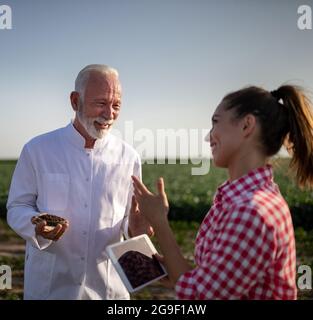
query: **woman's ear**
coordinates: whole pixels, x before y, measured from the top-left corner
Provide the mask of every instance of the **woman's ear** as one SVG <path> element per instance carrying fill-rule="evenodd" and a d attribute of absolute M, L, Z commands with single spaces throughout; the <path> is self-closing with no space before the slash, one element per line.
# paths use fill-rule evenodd
<path fill-rule="evenodd" d="M 79 104 L 78 106 L 79 100 L 79 93 L 75 91 L 73 91 L 72 93 L 71 91 L 70 98 L 72 107 L 74 111 L 79 111 Z"/>
<path fill-rule="evenodd" d="M 244 137 L 248 137 L 249 136 L 254 132 L 256 125 L 256 117 L 250 113 L 243 118 L 242 125 L 242 130 Z"/>

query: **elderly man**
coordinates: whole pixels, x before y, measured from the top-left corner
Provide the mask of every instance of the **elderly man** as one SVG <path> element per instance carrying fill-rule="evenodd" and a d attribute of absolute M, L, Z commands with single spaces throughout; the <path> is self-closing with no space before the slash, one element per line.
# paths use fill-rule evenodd
<path fill-rule="evenodd" d="M 133 236 L 143 233 L 151 233 L 152 229 L 141 216 L 132 198 L 132 191 L 131 175 L 141 177 L 141 165 L 139 156 L 133 148 L 114 136 L 109 131 L 119 114 L 121 107 L 121 89 L 117 71 L 105 65 L 89 65 L 79 72 L 75 84 L 75 91 L 71 93 L 71 103 L 76 115 L 74 121 L 65 127 L 34 138 L 24 146 L 13 176 L 7 205 L 8 211 L 7 217 L 9 225 L 26 241 L 24 299 L 128 299 L 129 295 L 105 252 L 105 247 L 109 244 L 123 240 L 123 234 Z M 32 217 L 46 213 L 65 218 L 68 222 L 48 230 L 45 220 L 35 226 L 31 222 Z"/>

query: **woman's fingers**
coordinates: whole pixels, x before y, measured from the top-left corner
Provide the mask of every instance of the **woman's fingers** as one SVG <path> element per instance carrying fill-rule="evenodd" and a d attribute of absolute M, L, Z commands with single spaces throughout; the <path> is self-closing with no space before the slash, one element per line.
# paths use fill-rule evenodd
<path fill-rule="evenodd" d="M 159 262 L 164 263 L 165 258 L 164 260 L 164 258 L 165 257 L 157 253 L 156 253 L 153 255 Z"/>
<path fill-rule="evenodd" d="M 134 188 L 134 194 L 137 201 L 139 200 L 139 199 L 142 195 L 142 193 L 136 188 Z"/>
<path fill-rule="evenodd" d="M 139 206 L 137 200 L 136 201 L 136 197 L 134 194 L 132 197 L 132 201 L 131 210 L 134 214 L 135 213 L 139 211 L 139 207 L 137 206 Z"/>
<path fill-rule="evenodd" d="M 154 234 L 154 230 L 152 226 L 149 226 L 148 229 L 148 233 L 147 233 L 149 237 L 150 237 L 154 236 L 155 232 Z"/>
<path fill-rule="evenodd" d="M 157 188 L 159 195 L 162 195 L 162 197 L 165 193 L 164 181 L 162 177 L 160 177 L 157 182 Z"/>
<path fill-rule="evenodd" d="M 172 281 L 170 281 L 169 277 L 165 277 L 159 280 L 159 281 L 161 285 L 167 288 L 172 289 L 174 288 L 174 283 L 173 285 Z"/>
<path fill-rule="evenodd" d="M 151 194 L 149 190 L 146 187 L 137 177 L 133 176 L 131 176 L 134 184 L 135 190 L 136 188 L 139 192 L 140 193 L 147 193 Z"/>

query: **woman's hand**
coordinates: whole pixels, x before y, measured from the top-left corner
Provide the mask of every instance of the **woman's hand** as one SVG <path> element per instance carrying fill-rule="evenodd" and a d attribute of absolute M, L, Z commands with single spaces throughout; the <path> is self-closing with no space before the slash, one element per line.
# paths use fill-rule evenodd
<path fill-rule="evenodd" d="M 168 222 L 167 216 L 169 209 L 168 201 L 164 189 L 164 183 L 162 178 L 158 178 L 157 186 L 158 194 L 156 195 L 150 192 L 143 183 L 140 182 L 137 177 L 132 176 L 134 187 L 134 193 L 139 205 L 140 213 L 146 218 L 153 228 L 160 247 L 161 251 L 165 258 L 156 256 L 159 261 L 163 261 L 169 277 L 163 279 L 162 284 L 167 287 L 173 288 L 180 276 L 186 272 L 192 269 L 188 262 L 184 258 L 177 243 L 173 233 Z"/>
<path fill-rule="evenodd" d="M 167 276 L 159 280 L 160 284 L 165 287 L 169 289 L 173 289 L 175 286 L 175 285 L 169 278 L 169 276 Z M 154 255 L 155 259 L 159 261 L 160 263 L 166 267 L 165 262 L 165 260 L 163 256 L 157 253 L 155 254 Z"/>
<path fill-rule="evenodd" d="M 159 178 L 157 182 L 157 186 L 158 194 L 156 195 L 150 192 L 144 184 L 136 177 L 132 176 L 134 188 L 134 193 L 139 206 L 140 213 L 143 215 L 155 230 L 167 221 L 167 216 L 169 209 L 168 201 L 166 194 L 164 190 L 164 183 L 163 178 Z"/>
<path fill-rule="evenodd" d="M 130 208 L 128 231 L 130 236 L 132 237 L 137 236 L 142 234 L 146 234 L 150 237 L 153 236 L 154 232 L 152 227 L 145 217 L 140 213 L 138 203 L 136 200 L 135 196 L 133 195 L 132 199 L 131 210 Z"/>

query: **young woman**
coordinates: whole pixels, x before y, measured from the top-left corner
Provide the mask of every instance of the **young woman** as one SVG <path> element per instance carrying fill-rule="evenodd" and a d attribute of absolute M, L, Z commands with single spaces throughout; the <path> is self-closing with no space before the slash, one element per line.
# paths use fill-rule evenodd
<path fill-rule="evenodd" d="M 295 241 L 290 211 L 277 186 L 274 182 L 272 168 L 268 163 L 269 158 L 275 155 L 284 144 L 292 155 L 291 166 L 295 171 L 297 180 L 301 186 L 313 186 L 313 120 L 310 101 L 300 88 L 285 85 L 274 91 L 270 92 L 257 87 L 249 87 L 226 95 L 215 111 L 212 120 L 213 126 L 208 136 L 212 150 L 214 165 L 228 169 L 229 179 L 217 189 L 212 206 L 201 225 L 196 238 L 195 253 L 196 268 L 192 268 L 182 255 L 167 220 L 168 206 L 167 197 L 164 191 L 164 183 L 162 177 L 158 181 L 158 194 L 153 194 L 137 178 L 133 177 L 135 192 L 134 203 L 138 202 L 140 211 L 153 227 L 164 257 L 159 259 L 163 261 L 169 274 L 167 283 L 175 287 L 177 299 L 296 299 L 297 293 L 295 280 L 296 266 Z"/>

